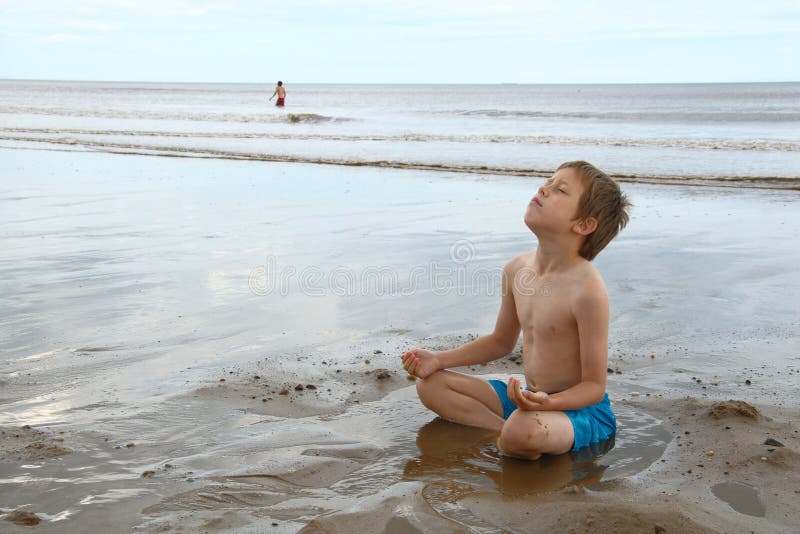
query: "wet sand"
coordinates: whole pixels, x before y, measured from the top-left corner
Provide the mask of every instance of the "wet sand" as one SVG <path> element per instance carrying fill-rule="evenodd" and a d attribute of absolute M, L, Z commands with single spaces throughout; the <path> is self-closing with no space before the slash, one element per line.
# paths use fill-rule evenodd
<path fill-rule="evenodd" d="M 796 381 L 800 362 L 796 307 L 799 253 L 790 238 L 800 229 L 794 192 L 625 185 L 636 206 L 631 225 L 596 262 L 606 279 L 613 305 L 608 389 L 621 424 L 616 439 L 595 449 L 530 463 L 501 458 L 487 433 L 437 420 L 419 404 L 398 357 L 408 346 L 451 347 L 492 329 L 499 296 L 466 283 L 533 245 L 520 219 L 535 183 L 527 179 L 500 179 L 382 170 L 3 150 L 1 199 L 4 234 L 0 378 L 0 522 L 8 531 L 178 531 L 217 530 L 295 532 L 387 531 L 586 531 L 791 532 L 800 516 Z M 396 271 L 401 287 L 414 267 L 450 267 L 448 288 L 423 277 L 405 293 L 379 292 L 373 285 L 337 295 L 329 286 L 305 295 L 294 277 L 283 293 L 266 291 L 271 257 L 278 272 L 316 267 L 323 278 L 335 270 L 360 276 L 370 265 Z M 519 353 L 490 364 L 463 371 L 481 375 L 519 373 Z M 729 400 L 743 400 L 758 411 L 743 409 Z"/>

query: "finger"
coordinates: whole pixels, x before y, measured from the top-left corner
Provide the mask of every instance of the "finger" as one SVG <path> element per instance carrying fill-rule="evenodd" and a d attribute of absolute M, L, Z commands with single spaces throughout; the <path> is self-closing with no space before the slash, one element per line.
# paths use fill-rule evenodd
<path fill-rule="evenodd" d="M 523 393 L 524 393 L 520 386 L 520 382 L 516 382 L 515 385 L 514 392 L 516 401 L 519 406 L 527 406 L 528 403 L 526 398 Z"/>
<path fill-rule="evenodd" d="M 540 410 L 544 407 L 537 392 L 524 391 L 522 395 L 523 396 L 525 405 L 527 409 L 532 410 Z"/>
<path fill-rule="evenodd" d="M 507 388 L 507 395 L 510 401 L 517 406 L 519 406 L 515 399 L 515 396 L 513 390 L 513 386 L 511 382 L 509 381 Z"/>
<path fill-rule="evenodd" d="M 417 362 L 415 361 L 411 363 L 407 371 L 410 374 L 416 376 L 416 372 Z"/>
<path fill-rule="evenodd" d="M 516 379 L 510 377 L 508 384 L 507 394 L 509 398 L 515 405 L 520 406 L 520 402 L 518 393 L 519 391 L 519 384 Z"/>
<path fill-rule="evenodd" d="M 532 400 L 539 403 L 543 403 L 547 401 L 549 397 L 547 393 L 542 391 L 538 391 L 540 392 L 531 392 L 531 400 Z"/>

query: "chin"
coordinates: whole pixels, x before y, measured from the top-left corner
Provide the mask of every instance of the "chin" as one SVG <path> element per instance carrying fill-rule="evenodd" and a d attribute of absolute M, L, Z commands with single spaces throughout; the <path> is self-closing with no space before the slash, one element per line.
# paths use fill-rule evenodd
<path fill-rule="evenodd" d="M 535 222 L 533 217 L 526 213 L 525 218 L 524 216 L 524 221 L 526 225 L 532 232 L 536 233 L 537 224 Z"/>

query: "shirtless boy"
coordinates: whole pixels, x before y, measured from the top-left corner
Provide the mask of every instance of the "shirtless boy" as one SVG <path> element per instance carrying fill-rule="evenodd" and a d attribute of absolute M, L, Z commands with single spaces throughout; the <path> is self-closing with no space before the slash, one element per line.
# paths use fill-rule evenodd
<path fill-rule="evenodd" d="M 273 97 L 278 96 L 276 103 L 276 107 L 284 107 L 285 103 L 286 92 L 284 87 L 282 81 L 278 81 L 275 89 L 273 94 L 269 100 L 271 101 Z"/>
<path fill-rule="evenodd" d="M 459 423 L 498 431 L 497 447 L 504 455 L 534 460 L 545 454 L 559 454 L 607 439 L 616 432 L 616 421 L 605 392 L 606 386 L 609 318 L 608 296 L 601 276 L 590 262 L 627 224 L 629 203 L 617 184 L 600 170 L 585 161 L 563 163 L 553 176 L 543 184 L 527 206 L 524 222 L 538 238 L 538 249 L 511 259 L 504 267 L 502 301 L 493 333 L 451 350 L 433 351 L 418 348 L 405 352 L 401 358 L 407 372 L 421 379 L 417 384 L 417 392 L 423 404 L 443 418 Z M 513 351 L 521 330 L 523 334 L 524 383 L 512 376 L 506 381 L 484 379 L 447 370 L 454 367 L 479 364 L 498 359 Z"/>

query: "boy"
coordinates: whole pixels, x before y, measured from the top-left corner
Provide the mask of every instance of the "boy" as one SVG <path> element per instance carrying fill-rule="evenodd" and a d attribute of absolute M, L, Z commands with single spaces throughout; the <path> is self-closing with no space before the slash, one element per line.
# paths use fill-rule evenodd
<path fill-rule="evenodd" d="M 276 107 L 284 107 L 285 103 L 286 92 L 283 86 L 282 81 L 278 81 L 275 90 L 273 94 L 269 100 L 271 101 L 273 97 L 278 96 L 276 103 Z"/>
<path fill-rule="evenodd" d="M 616 183 L 601 171 L 587 162 L 575 161 L 562 164 L 531 200 L 525 214 L 525 223 L 538 238 L 538 249 L 512 259 L 504 266 L 502 300 L 494 332 L 452 350 L 434 352 L 418 348 L 406 352 L 400 357 L 407 372 L 421 379 L 417 384 L 418 394 L 423 404 L 443 418 L 458 423 L 499 431 L 497 446 L 504 455 L 534 460 L 545 454 L 559 454 L 604 440 L 616 432 L 616 421 L 605 392 L 606 385 L 609 315 L 608 297 L 601 276 L 589 262 L 627 225 L 629 202 Z M 483 379 L 447 370 L 452 367 L 480 364 L 500 358 L 513 350 L 522 329 L 525 383 L 511 376 L 507 382 Z"/>

